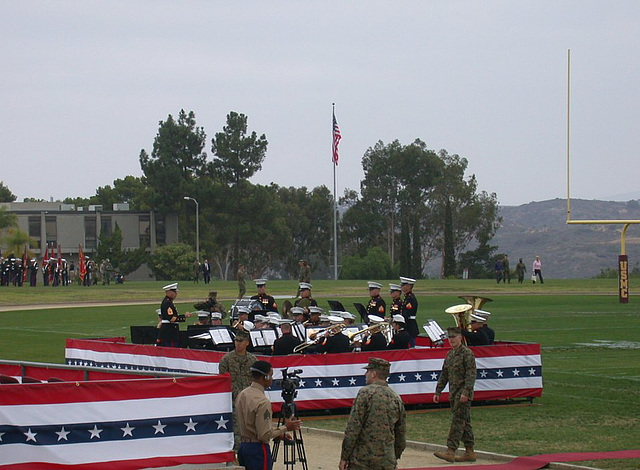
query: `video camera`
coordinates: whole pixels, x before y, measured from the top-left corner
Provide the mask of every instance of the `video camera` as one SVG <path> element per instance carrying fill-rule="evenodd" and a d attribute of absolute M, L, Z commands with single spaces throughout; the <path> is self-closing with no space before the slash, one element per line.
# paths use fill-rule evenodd
<path fill-rule="evenodd" d="M 289 373 L 287 368 L 281 370 L 282 378 L 280 383 L 282 391 L 281 395 L 285 402 L 286 403 L 292 403 L 297 394 L 296 388 L 300 386 L 300 379 L 299 374 L 303 373 L 302 369 L 296 369 Z"/>

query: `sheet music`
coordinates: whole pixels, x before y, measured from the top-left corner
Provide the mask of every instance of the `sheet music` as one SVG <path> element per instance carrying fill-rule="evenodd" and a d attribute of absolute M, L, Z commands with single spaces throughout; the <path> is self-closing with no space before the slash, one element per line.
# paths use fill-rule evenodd
<path fill-rule="evenodd" d="M 252 330 L 248 333 L 250 333 L 251 341 L 253 346 L 255 347 L 264 346 L 266 345 L 262 333 L 263 330 Z"/>
<path fill-rule="evenodd" d="M 271 346 L 273 345 L 276 339 L 276 333 L 275 329 L 264 329 L 266 330 L 261 330 L 263 333 L 263 337 L 266 345 Z"/>
<path fill-rule="evenodd" d="M 209 333 L 213 342 L 215 345 L 229 343 L 233 343 L 234 341 L 230 334 L 229 330 L 225 326 L 220 328 L 213 328 L 209 330 Z"/>
<path fill-rule="evenodd" d="M 293 324 L 292 332 L 294 336 L 303 341 L 307 340 L 306 339 L 306 330 L 303 324 Z"/>

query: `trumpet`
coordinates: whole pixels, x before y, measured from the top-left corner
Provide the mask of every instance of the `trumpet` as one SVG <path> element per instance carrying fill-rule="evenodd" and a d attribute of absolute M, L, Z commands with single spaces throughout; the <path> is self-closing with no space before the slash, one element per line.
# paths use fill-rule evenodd
<path fill-rule="evenodd" d="M 244 322 L 241 320 L 237 320 L 236 322 L 232 324 L 232 328 L 235 329 L 236 329 Z"/>

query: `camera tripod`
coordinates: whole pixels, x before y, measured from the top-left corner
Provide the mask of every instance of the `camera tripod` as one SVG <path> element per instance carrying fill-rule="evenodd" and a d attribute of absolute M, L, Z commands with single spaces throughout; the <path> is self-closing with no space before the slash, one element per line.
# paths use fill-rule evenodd
<path fill-rule="evenodd" d="M 284 462 L 286 470 L 292 470 L 298 461 L 302 463 L 303 470 L 308 470 L 306 454 L 301 430 L 292 430 L 293 439 L 284 439 L 274 441 L 272 453 L 272 460 L 276 463 L 280 443 L 283 442 L 284 446 Z M 297 409 L 292 400 L 282 404 L 278 424 L 278 426 L 285 424 L 285 420 L 297 415 Z"/>

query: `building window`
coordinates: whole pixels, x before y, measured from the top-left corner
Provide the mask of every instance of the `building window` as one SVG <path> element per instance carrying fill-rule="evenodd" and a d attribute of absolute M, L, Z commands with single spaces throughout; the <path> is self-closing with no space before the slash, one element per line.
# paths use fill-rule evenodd
<path fill-rule="evenodd" d="M 42 249 L 41 230 L 41 216 L 28 216 L 28 224 L 29 236 L 36 241 L 34 248 Z"/>
<path fill-rule="evenodd" d="M 57 243 L 57 216 L 45 216 L 46 243 L 55 246 Z"/>
<path fill-rule="evenodd" d="M 166 225 L 164 216 L 156 214 L 155 220 L 156 232 L 156 241 L 157 245 L 166 245 Z"/>
<path fill-rule="evenodd" d="M 111 236 L 113 231 L 112 230 L 111 217 L 106 216 L 102 216 L 101 219 L 101 225 L 100 236 L 110 237 Z"/>
<path fill-rule="evenodd" d="M 97 247 L 97 222 L 95 216 L 86 216 L 84 221 L 85 235 L 85 245 L 84 243 L 85 250 L 95 250 Z"/>
<path fill-rule="evenodd" d="M 139 215 L 139 239 L 140 247 L 150 247 L 150 215 Z"/>

